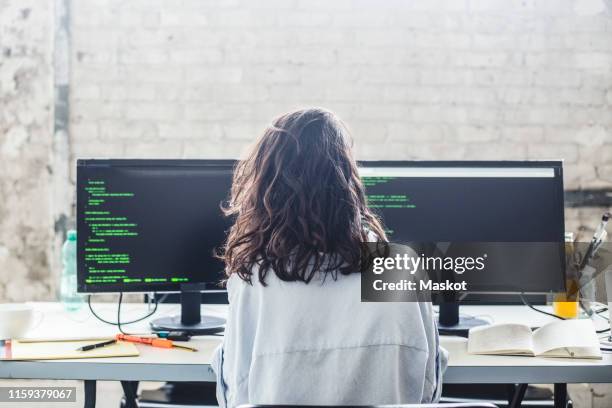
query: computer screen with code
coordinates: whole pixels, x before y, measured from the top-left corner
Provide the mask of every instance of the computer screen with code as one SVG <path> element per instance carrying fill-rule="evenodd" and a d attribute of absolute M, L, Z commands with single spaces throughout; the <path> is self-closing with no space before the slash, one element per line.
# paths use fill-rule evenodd
<path fill-rule="evenodd" d="M 544 293 L 564 289 L 564 213 L 561 162 L 398 162 L 393 165 L 389 162 L 362 163 L 360 175 L 365 186 L 368 205 L 382 218 L 389 241 L 408 244 L 415 249 L 436 250 L 435 254 L 459 257 L 468 254 L 487 258 L 487 273 L 465 274 L 460 278 L 468 281 L 472 290 L 486 292 L 519 292 Z"/>
<path fill-rule="evenodd" d="M 232 221 L 222 214 L 221 204 L 228 199 L 235 161 L 227 160 L 78 160 L 77 167 L 78 288 L 82 292 L 176 291 L 185 283 L 202 283 L 215 290 L 223 277 L 223 263 L 213 255 L 223 243 Z M 516 291 L 522 287 L 527 292 L 544 292 L 563 287 L 563 189 L 560 163 L 553 162 L 536 166 L 529 163 L 500 163 L 430 162 L 361 162 L 360 175 L 364 183 L 369 207 L 381 216 L 390 241 L 405 243 L 450 243 L 473 242 L 496 243 L 489 251 L 496 251 L 498 263 L 487 276 L 479 276 L 471 287 L 484 291 Z M 561 243 L 557 246 L 544 245 L 514 246 L 505 243 Z M 525 247 L 533 252 L 525 254 Z"/>
<path fill-rule="evenodd" d="M 233 167 L 233 161 L 103 160 L 80 160 L 77 165 L 78 286 L 80 290 L 89 292 L 150 291 L 177 290 L 182 283 L 206 283 L 210 289 L 218 288 L 217 284 L 223 277 L 223 263 L 214 256 L 214 251 L 222 245 L 231 221 L 222 214 L 221 204 L 228 199 Z"/>

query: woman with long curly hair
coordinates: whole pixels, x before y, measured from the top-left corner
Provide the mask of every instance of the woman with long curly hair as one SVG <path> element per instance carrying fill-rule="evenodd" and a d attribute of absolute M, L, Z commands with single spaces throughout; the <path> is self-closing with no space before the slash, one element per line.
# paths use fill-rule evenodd
<path fill-rule="evenodd" d="M 220 256 L 225 262 L 230 306 L 224 341 L 216 351 L 213 363 L 217 376 L 217 396 L 220 406 L 232 407 L 246 403 L 269 404 L 352 405 L 432 402 L 439 398 L 446 354 L 438 346 L 438 336 L 430 302 L 386 303 L 360 303 L 360 276 L 363 242 L 387 242 L 382 222 L 368 209 L 364 190 L 352 152 L 352 141 L 346 126 L 331 112 L 318 107 L 290 112 L 277 118 L 265 131 L 246 158 L 235 169 L 231 197 L 224 211 L 235 220 Z"/>

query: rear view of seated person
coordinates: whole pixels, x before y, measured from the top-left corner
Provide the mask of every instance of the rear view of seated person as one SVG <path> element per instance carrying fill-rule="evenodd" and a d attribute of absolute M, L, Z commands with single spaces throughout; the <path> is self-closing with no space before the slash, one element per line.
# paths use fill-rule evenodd
<path fill-rule="evenodd" d="M 216 351 L 213 364 L 217 377 L 217 397 L 221 407 L 234 407 L 240 404 L 288 404 L 351 405 L 437 402 L 441 392 L 441 378 L 446 364 L 445 351 L 441 349 L 430 302 L 362 303 L 360 299 L 360 243 L 387 241 L 381 222 L 367 207 L 364 190 L 352 152 L 352 140 L 344 124 L 330 111 L 316 108 L 290 112 L 276 119 L 257 142 L 246 159 L 240 162 L 235 170 L 232 190 L 226 213 L 236 218 L 221 256 L 225 260 L 230 307 L 224 341 Z"/>

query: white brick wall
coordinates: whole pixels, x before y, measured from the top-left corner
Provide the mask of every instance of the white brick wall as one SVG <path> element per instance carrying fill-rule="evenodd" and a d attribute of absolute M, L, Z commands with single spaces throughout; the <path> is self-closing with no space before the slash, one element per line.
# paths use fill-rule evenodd
<path fill-rule="evenodd" d="M 612 186 L 612 177 L 609 173 L 612 147 L 612 13 L 603 0 L 458 0 L 382 1 L 366 0 L 305 1 L 235 0 L 218 2 L 186 1 L 181 2 L 98 0 L 91 2 L 73 1 L 73 57 L 72 130 L 74 156 L 235 157 L 275 115 L 297 106 L 323 105 L 339 113 L 353 130 L 360 159 L 517 159 L 564 158 L 566 163 L 567 188 Z"/>

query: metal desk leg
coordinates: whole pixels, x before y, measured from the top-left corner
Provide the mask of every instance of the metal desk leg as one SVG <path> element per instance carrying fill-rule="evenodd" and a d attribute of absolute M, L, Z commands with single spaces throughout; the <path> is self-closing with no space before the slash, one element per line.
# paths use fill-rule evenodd
<path fill-rule="evenodd" d="M 137 408 L 137 397 L 138 381 L 120 381 L 124 392 L 125 398 L 125 408 Z"/>
<path fill-rule="evenodd" d="M 84 380 L 84 408 L 95 408 L 96 402 L 96 380 Z"/>
<path fill-rule="evenodd" d="M 510 408 L 520 408 L 525 394 L 528 386 L 528 384 L 517 384 L 519 385 L 515 386 L 514 392 L 508 406 Z"/>
<path fill-rule="evenodd" d="M 554 383 L 554 408 L 567 408 L 567 384 L 563 383 Z"/>

